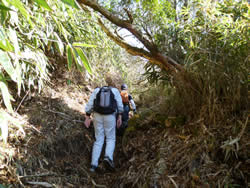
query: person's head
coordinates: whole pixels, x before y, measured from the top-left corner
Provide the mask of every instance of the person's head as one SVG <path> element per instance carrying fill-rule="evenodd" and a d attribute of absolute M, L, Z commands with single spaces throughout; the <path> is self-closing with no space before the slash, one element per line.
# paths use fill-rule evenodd
<path fill-rule="evenodd" d="M 121 86 L 121 90 L 127 90 L 128 88 L 129 87 L 125 84 L 122 84 Z"/>
<path fill-rule="evenodd" d="M 111 74 L 106 74 L 105 76 L 105 80 L 108 86 L 116 87 L 115 86 L 115 84 Z"/>

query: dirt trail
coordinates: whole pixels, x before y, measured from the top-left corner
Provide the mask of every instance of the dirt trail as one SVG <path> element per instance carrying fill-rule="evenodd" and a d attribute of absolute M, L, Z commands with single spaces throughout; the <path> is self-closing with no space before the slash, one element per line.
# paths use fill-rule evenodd
<path fill-rule="evenodd" d="M 16 158 L 18 159 L 22 154 L 26 160 L 19 160 L 18 166 L 21 170 L 18 176 L 23 176 L 18 183 L 23 183 L 27 188 L 31 182 L 45 182 L 63 187 L 89 187 L 93 186 L 100 187 L 116 187 L 119 185 L 130 186 L 137 184 L 133 181 L 136 174 L 136 164 L 140 164 L 145 159 L 145 155 L 148 155 L 148 159 L 153 158 L 155 154 L 150 145 L 143 146 L 143 140 L 148 136 L 142 132 L 140 138 L 135 134 L 130 136 L 131 146 L 122 146 L 122 137 L 117 137 L 116 147 L 114 155 L 114 160 L 116 167 L 116 172 L 110 172 L 106 171 L 102 163 L 103 153 L 102 153 L 98 170 L 95 174 L 89 172 L 91 151 L 94 140 L 94 131 L 92 125 L 88 130 L 84 125 L 84 105 L 87 101 L 88 97 L 90 93 L 89 88 L 77 88 L 75 84 L 69 85 L 57 79 L 53 84 L 55 89 L 48 87 L 42 95 L 38 97 L 33 97 L 29 100 L 25 101 L 19 111 L 20 115 L 26 117 L 31 128 L 26 129 L 29 135 L 24 141 Z M 146 154 L 144 150 L 151 149 L 152 154 Z M 150 137 L 153 135 L 151 131 L 148 135 Z"/>
<path fill-rule="evenodd" d="M 43 91 L 42 95 L 26 97 L 19 109 L 19 118 L 25 122 L 24 128 L 26 133 L 25 137 L 19 134 L 10 134 L 9 139 L 9 144 L 0 146 L 0 184 L 10 184 L 16 187 L 109 187 L 117 188 L 118 187 L 178 187 L 216 187 L 221 180 L 228 178 L 242 186 L 247 185 L 249 174 L 247 168 L 247 162 L 245 154 L 238 153 L 244 158 L 233 161 L 229 164 L 222 162 L 223 158 L 221 154 L 221 150 L 210 151 L 204 143 L 204 138 L 209 137 L 205 135 L 198 138 L 192 136 L 190 131 L 193 127 L 187 126 L 180 134 L 174 129 L 160 125 L 150 114 L 144 116 L 138 121 L 132 122 L 127 130 L 125 137 L 117 137 L 116 147 L 114 155 L 114 160 L 116 167 L 116 171 L 111 173 L 105 170 L 102 163 L 103 153 L 101 154 L 99 169 L 95 174 L 89 172 L 91 152 L 94 139 L 94 131 L 92 126 L 88 129 L 83 125 L 84 119 L 84 106 L 88 99 L 91 92 L 91 87 L 79 79 L 73 79 L 69 82 L 69 77 L 65 76 L 65 72 L 57 71 L 59 75 L 54 75 L 49 86 Z M 16 105 L 21 104 L 19 100 Z M 239 175 L 243 172 L 243 176 Z"/>
<path fill-rule="evenodd" d="M 44 89 L 42 94 L 38 96 L 30 94 L 26 95 L 18 111 L 20 119 L 24 120 L 26 136 L 16 137 L 10 134 L 9 143 L 2 148 L 8 148 L 13 150 L 14 154 L 11 160 L 7 154 L 4 154 L 2 160 L 6 165 L 1 168 L 3 173 L 0 177 L 0 183 L 7 184 L 11 184 L 17 187 L 44 187 L 48 186 L 65 187 L 109 187 L 128 186 L 137 185 L 134 181 L 134 177 L 137 172 L 135 171 L 136 167 L 135 163 L 145 158 L 144 156 L 137 160 L 134 155 L 145 155 L 143 147 L 138 150 L 136 149 L 142 142 L 138 139 L 137 135 L 131 135 L 130 140 L 133 144 L 127 150 L 126 146 L 122 146 L 122 137 L 117 137 L 116 147 L 114 155 L 114 160 L 116 167 L 116 171 L 111 173 L 105 170 L 102 163 L 103 153 L 102 153 L 98 170 L 95 174 L 89 172 L 91 152 L 94 139 L 94 131 L 92 125 L 88 130 L 84 125 L 84 107 L 92 91 L 91 86 L 83 84 L 80 79 L 76 79 L 69 75 L 63 70 L 58 70 L 56 75 L 54 75 L 49 85 Z M 15 104 L 19 105 L 22 99 Z"/>

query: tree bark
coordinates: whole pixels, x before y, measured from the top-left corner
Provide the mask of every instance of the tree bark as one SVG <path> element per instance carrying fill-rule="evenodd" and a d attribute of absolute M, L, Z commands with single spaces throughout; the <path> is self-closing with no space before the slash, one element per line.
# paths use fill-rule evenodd
<path fill-rule="evenodd" d="M 169 70 L 173 73 L 184 70 L 182 66 L 178 64 L 175 60 L 170 57 L 164 55 L 160 53 L 157 47 L 154 43 L 147 40 L 140 31 L 137 30 L 130 21 L 121 19 L 111 13 L 103 7 L 99 5 L 96 1 L 97 0 L 77 0 L 79 4 L 87 6 L 98 12 L 108 20 L 112 23 L 119 27 L 127 29 L 130 33 L 142 43 L 146 49 L 142 48 L 135 47 L 128 44 L 115 35 L 110 31 L 108 29 L 99 18 L 98 22 L 106 34 L 115 42 L 129 53 L 132 55 L 144 57 L 144 58 L 148 59 L 151 63 L 159 65 L 162 69 Z"/>

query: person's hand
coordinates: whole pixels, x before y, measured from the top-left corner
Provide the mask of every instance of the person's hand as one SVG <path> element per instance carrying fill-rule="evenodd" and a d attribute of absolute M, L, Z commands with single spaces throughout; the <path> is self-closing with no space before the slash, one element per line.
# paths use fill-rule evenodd
<path fill-rule="evenodd" d="M 91 121 L 91 120 L 90 116 L 86 116 L 85 119 L 84 124 L 86 128 L 89 128 Z"/>
<path fill-rule="evenodd" d="M 122 123 L 122 116 L 120 115 L 118 115 L 117 124 L 117 128 L 121 128 L 120 127 Z"/>
<path fill-rule="evenodd" d="M 135 108 L 133 111 L 134 114 L 137 114 L 137 112 Z"/>

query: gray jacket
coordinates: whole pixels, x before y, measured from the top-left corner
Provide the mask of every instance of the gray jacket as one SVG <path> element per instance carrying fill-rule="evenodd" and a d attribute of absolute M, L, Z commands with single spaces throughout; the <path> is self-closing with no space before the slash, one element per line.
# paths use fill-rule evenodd
<path fill-rule="evenodd" d="M 100 89 L 101 88 L 96 88 L 91 95 L 89 100 L 85 107 L 85 110 L 86 114 L 90 114 L 93 112 L 94 102 L 95 98 L 96 100 L 96 96 Z M 117 103 L 118 111 L 117 113 L 121 114 L 122 112 L 123 114 L 123 105 L 121 96 L 119 90 L 116 88 L 111 87 L 111 89 L 115 97 L 115 99 Z"/>

